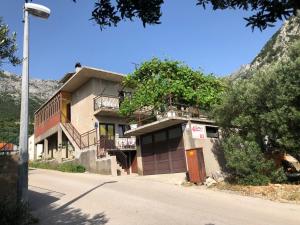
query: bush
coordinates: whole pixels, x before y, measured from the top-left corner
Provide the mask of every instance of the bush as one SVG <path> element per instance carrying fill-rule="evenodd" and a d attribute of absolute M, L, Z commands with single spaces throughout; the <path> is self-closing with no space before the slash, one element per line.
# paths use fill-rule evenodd
<path fill-rule="evenodd" d="M 57 170 L 64 172 L 74 172 L 81 173 L 85 172 L 85 167 L 79 164 L 73 163 L 62 163 L 64 164 L 59 164 L 57 168 Z"/>
<path fill-rule="evenodd" d="M 246 139 L 241 137 L 236 134 L 232 134 L 232 135 L 222 141 L 222 147 L 224 151 L 226 161 L 226 165 L 232 176 L 234 182 L 245 185 L 266 185 L 269 183 L 281 183 L 286 181 L 286 177 L 282 168 L 277 169 L 273 160 L 267 160 L 264 156 L 261 149 L 252 136 L 248 136 Z"/>
<path fill-rule="evenodd" d="M 31 215 L 29 209 L 28 204 L 13 202 L 9 200 L 1 199 L 0 202 L 0 224 L 3 225 L 26 225 L 35 224 L 39 221 Z"/>
<path fill-rule="evenodd" d="M 62 163 L 62 164 L 46 162 L 38 161 L 34 161 L 36 162 L 30 162 L 29 165 L 30 167 L 37 168 L 45 169 L 56 170 L 63 172 L 81 173 L 85 172 L 85 167 L 79 164 L 71 162 Z"/>

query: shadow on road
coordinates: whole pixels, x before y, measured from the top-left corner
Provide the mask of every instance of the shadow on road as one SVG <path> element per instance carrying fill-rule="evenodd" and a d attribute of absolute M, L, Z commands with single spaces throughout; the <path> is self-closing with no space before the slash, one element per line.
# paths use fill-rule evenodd
<path fill-rule="evenodd" d="M 87 224 L 94 225 L 102 225 L 106 224 L 109 220 L 103 212 L 97 214 L 92 217 L 89 214 L 82 212 L 82 210 L 78 208 L 71 207 L 72 204 L 85 196 L 98 188 L 102 187 L 103 185 L 112 183 L 116 183 L 118 181 L 108 181 L 110 182 L 105 182 L 94 187 L 59 207 L 54 203 L 66 194 L 51 190 L 40 188 L 41 187 L 30 186 L 29 195 L 29 200 L 30 206 L 34 215 L 39 218 L 40 224 L 50 225 L 53 224 L 62 224 L 83 225 Z"/>

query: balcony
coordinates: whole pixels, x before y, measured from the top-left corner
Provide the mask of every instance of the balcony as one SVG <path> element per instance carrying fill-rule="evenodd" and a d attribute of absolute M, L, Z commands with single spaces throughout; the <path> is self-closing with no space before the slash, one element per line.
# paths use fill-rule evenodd
<path fill-rule="evenodd" d="M 120 102 L 118 97 L 116 96 L 101 95 L 94 98 L 94 114 L 110 116 L 109 115 L 115 116 L 118 115 L 119 105 Z"/>
<path fill-rule="evenodd" d="M 136 150 L 136 138 L 134 137 L 127 138 L 111 136 L 100 136 L 99 145 L 100 149 L 102 149 L 106 151 L 113 150 Z"/>

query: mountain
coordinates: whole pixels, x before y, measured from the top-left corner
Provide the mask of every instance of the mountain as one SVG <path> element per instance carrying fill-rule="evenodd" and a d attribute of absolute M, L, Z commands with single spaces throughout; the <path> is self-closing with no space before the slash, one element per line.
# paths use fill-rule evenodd
<path fill-rule="evenodd" d="M 265 45 L 260 52 L 254 59 L 251 63 L 243 66 L 237 71 L 231 74 L 229 77 L 230 80 L 242 79 L 246 78 L 251 77 L 253 73 L 259 69 L 269 66 L 274 63 L 279 62 L 284 59 L 288 59 L 288 52 L 290 48 L 295 42 L 296 40 L 300 40 L 300 17 L 292 17 L 284 23 L 282 27 L 277 31 Z"/>
<path fill-rule="evenodd" d="M 15 74 L 7 72 L 0 72 L 0 142 L 4 141 L 5 142 L 17 142 L 17 139 L 19 131 L 20 101 L 21 99 L 21 77 Z M 33 128 L 32 124 L 34 111 L 57 90 L 59 86 L 58 81 L 54 80 L 31 79 L 29 83 L 29 116 L 31 124 L 29 128 L 30 134 L 33 132 Z"/>

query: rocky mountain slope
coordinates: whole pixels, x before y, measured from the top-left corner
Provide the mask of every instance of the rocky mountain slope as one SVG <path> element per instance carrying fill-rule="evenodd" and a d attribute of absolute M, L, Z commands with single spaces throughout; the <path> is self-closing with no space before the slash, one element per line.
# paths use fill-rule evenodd
<path fill-rule="evenodd" d="M 20 102 L 21 96 L 21 77 L 17 75 L 6 72 L 0 72 L 0 142 L 13 142 L 17 143 L 19 128 Z M 50 80 L 32 79 L 29 86 L 29 117 L 31 122 L 29 134 L 33 133 L 33 128 L 32 124 L 33 120 L 33 115 L 34 111 L 58 89 L 58 82 L 54 80 Z"/>
<path fill-rule="evenodd" d="M 283 25 L 272 37 L 265 45 L 261 51 L 250 64 L 245 65 L 241 67 L 238 71 L 233 73 L 229 77 L 231 80 L 247 78 L 251 76 L 256 70 L 266 67 L 272 64 L 280 61 L 284 59 L 288 59 L 288 52 L 290 47 L 296 40 L 300 40 L 300 17 L 293 17 L 283 24 Z"/>
<path fill-rule="evenodd" d="M 31 79 L 29 85 L 29 91 L 30 97 L 38 100 L 39 101 L 44 101 L 51 97 L 54 92 L 58 87 L 58 82 L 55 80 L 32 79 Z M 21 92 L 21 76 L 16 75 L 8 72 L 2 72 L 4 73 L 0 73 L 0 94 L 7 94 L 11 96 L 16 100 L 19 101 Z"/>

